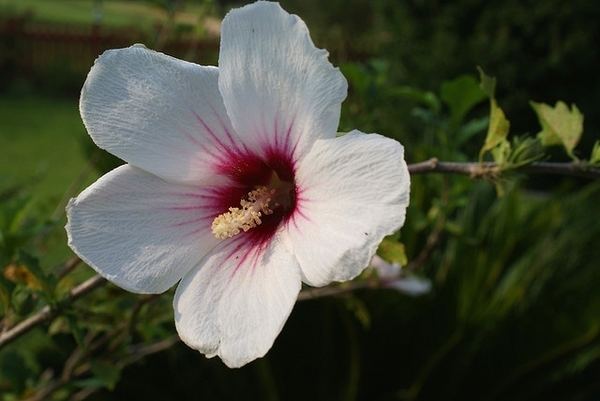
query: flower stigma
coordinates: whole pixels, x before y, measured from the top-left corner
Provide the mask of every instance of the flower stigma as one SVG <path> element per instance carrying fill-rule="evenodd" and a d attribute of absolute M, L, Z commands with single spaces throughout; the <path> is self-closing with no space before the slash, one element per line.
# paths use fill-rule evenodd
<path fill-rule="evenodd" d="M 270 206 L 271 199 L 275 193 L 275 189 L 270 189 L 265 186 L 260 186 L 247 194 L 247 200 L 241 199 L 240 203 L 241 207 L 230 207 L 228 212 L 221 214 L 214 219 L 211 226 L 213 235 L 219 239 L 225 239 L 230 238 L 238 234 L 243 230 L 245 232 L 261 224 L 261 215 L 271 215 L 273 211 Z"/>

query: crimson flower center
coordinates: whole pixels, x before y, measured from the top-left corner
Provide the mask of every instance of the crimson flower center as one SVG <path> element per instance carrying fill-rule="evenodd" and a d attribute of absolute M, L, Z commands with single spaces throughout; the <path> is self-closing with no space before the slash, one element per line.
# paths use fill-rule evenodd
<path fill-rule="evenodd" d="M 269 238 L 280 224 L 288 219 L 293 213 L 297 205 L 297 188 L 294 181 L 294 169 L 293 162 L 283 153 L 271 152 L 266 161 L 252 156 L 239 157 L 235 162 L 230 164 L 225 172 L 232 179 L 233 185 L 226 190 L 221 192 L 221 213 L 214 218 L 211 227 L 213 235 L 219 239 L 226 239 L 248 231 L 254 238 L 263 240 Z"/>

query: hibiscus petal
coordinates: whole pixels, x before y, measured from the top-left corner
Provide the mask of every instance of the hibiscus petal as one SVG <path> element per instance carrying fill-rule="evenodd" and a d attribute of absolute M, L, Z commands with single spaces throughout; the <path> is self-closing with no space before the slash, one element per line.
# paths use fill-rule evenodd
<path fill-rule="evenodd" d="M 139 293 L 161 293 L 171 287 L 198 263 L 207 252 L 218 243 L 211 233 L 210 226 L 216 212 L 203 206 L 204 201 L 195 189 L 179 184 L 172 184 L 134 167 L 124 165 L 106 174 L 71 201 L 67 208 L 68 220 L 66 228 L 69 239 L 69 246 L 88 264 L 104 277 L 126 290 Z"/>
<path fill-rule="evenodd" d="M 148 49 L 139 44 L 128 48 L 106 51 L 97 59 L 86 80 L 80 97 L 80 112 L 89 134 L 97 145 L 131 164 L 168 180 L 184 182 L 213 182 L 215 177 L 213 167 L 238 149 L 236 135 L 228 119 L 218 87 L 218 69 L 182 61 Z"/>
<path fill-rule="evenodd" d="M 183 341 L 189 346 L 211 357 L 218 354 L 228 367 L 239 367 L 255 359 L 263 356 L 270 348 L 283 326 L 293 307 L 301 286 L 300 270 L 295 259 L 275 238 L 265 246 L 251 246 L 243 234 L 233 240 L 223 242 L 200 263 L 198 268 L 186 275 L 177 288 L 174 301 L 176 328 Z"/>
<path fill-rule="evenodd" d="M 403 154 L 403 147 L 397 141 L 374 134 L 365 134 L 354 131 L 339 138 L 317 141 L 309 153 L 298 163 L 297 182 L 300 192 L 297 210 L 287 225 L 288 245 L 298 258 L 303 274 L 303 281 L 310 285 L 321 286 L 331 282 L 352 279 L 367 266 L 383 237 L 392 233 L 402 226 L 405 218 L 405 211 L 409 202 L 410 178 Z"/>
<path fill-rule="evenodd" d="M 339 70 L 331 65 L 327 58 L 327 51 L 316 48 L 312 42 L 307 27 L 299 17 L 287 13 L 276 3 L 258 2 L 229 12 L 223 21 L 219 63 L 219 87 L 232 123 L 243 141 L 258 153 L 274 148 L 294 152 L 300 156 L 318 138 L 334 138 L 339 121 L 341 102 L 346 98 L 347 82 Z"/>

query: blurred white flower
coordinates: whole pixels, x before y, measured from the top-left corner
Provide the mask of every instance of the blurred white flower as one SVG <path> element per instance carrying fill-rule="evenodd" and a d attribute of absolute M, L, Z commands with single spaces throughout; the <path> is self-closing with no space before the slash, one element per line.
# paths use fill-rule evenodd
<path fill-rule="evenodd" d="M 229 12 L 222 24 L 219 68 L 195 65 L 137 46 L 104 52 L 92 67 L 81 93 L 80 110 L 85 125 L 95 144 L 128 162 L 99 179 L 69 203 L 67 231 L 71 248 L 96 271 L 120 287 L 138 293 L 162 293 L 180 281 L 173 301 L 177 331 L 185 343 L 210 357 L 217 355 L 230 367 L 239 367 L 267 353 L 292 309 L 303 282 L 315 286 L 351 279 L 366 267 L 383 237 L 402 227 L 409 198 L 409 177 L 400 143 L 375 134 L 367 135 L 354 131 L 336 139 L 341 103 L 346 96 L 347 84 L 340 71 L 327 61 L 327 52 L 314 47 L 304 22 L 275 3 L 260 2 Z"/>
<path fill-rule="evenodd" d="M 390 263 L 386 261 L 378 255 L 374 255 L 369 265 L 376 271 L 379 278 L 384 279 L 388 279 L 397 278 L 400 274 L 402 266 L 397 263 Z"/>
<path fill-rule="evenodd" d="M 402 266 L 396 263 L 390 263 L 386 261 L 378 255 L 374 255 L 369 265 L 376 271 L 378 276 L 381 280 L 384 287 L 391 288 L 410 296 L 418 296 L 431 292 L 431 283 L 428 279 L 412 275 L 405 274 L 402 270 Z"/>
<path fill-rule="evenodd" d="M 385 287 L 394 289 L 398 291 L 407 295 L 414 296 L 418 296 L 426 294 L 431 291 L 431 283 L 428 279 L 412 275 L 408 276 L 402 277 L 389 281 L 385 283 Z"/>

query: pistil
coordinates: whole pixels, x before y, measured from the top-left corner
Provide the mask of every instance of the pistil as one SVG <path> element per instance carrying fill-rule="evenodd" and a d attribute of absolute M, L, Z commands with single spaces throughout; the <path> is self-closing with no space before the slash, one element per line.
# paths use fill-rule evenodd
<path fill-rule="evenodd" d="M 240 199 L 240 207 L 230 207 L 228 212 L 223 213 L 215 218 L 212 223 L 212 231 L 214 236 L 219 239 L 225 239 L 233 237 L 243 231 L 246 232 L 252 228 L 256 227 L 262 223 L 261 216 L 265 215 L 269 215 L 273 213 L 270 204 L 272 198 L 275 193 L 275 189 L 271 189 L 265 186 L 260 186 L 248 193 L 247 199 Z"/>

